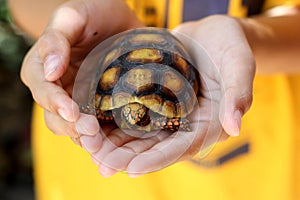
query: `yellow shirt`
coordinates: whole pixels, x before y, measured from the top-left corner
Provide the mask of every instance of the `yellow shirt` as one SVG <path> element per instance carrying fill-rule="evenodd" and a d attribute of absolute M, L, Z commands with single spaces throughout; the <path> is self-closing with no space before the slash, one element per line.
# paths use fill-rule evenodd
<path fill-rule="evenodd" d="M 43 122 L 43 110 L 36 106 L 34 110 L 33 123 L 33 144 L 36 190 L 38 199 L 44 200 L 109 199 L 148 200 L 161 199 L 165 200 L 188 199 L 220 199 L 224 200 L 241 199 L 270 199 L 275 200 L 284 199 L 300 199 L 300 75 L 289 76 L 279 75 L 274 76 L 256 77 L 254 83 L 254 101 L 252 107 L 243 119 L 243 124 L 240 136 L 217 145 L 206 159 L 200 161 L 196 160 L 179 163 L 157 172 L 133 179 L 128 178 L 126 174 L 120 173 L 108 179 L 102 178 L 99 174 L 96 166 L 91 160 L 90 155 L 77 146 L 68 138 L 56 136 L 48 130 Z M 172 28 L 182 20 L 182 9 L 184 5 L 183 0 L 141 1 L 127 0 L 129 5 L 134 8 L 140 18 L 149 24 L 154 23 L 158 26 L 165 24 Z M 247 13 L 247 8 L 241 5 L 241 0 L 231 0 L 227 11 L 232 15 L 243 16 Z M 143 17 L 143 13 L 138 11 L 143 3 L 152 3 L 157 10 L 152 19 Z M 282 1 L 265 1 L 264 9 L 277 5 L 299 3 L 299 1 Z M 163 13 L 168 5 L 168 22 L 160 22 L 167 18 Z"/>

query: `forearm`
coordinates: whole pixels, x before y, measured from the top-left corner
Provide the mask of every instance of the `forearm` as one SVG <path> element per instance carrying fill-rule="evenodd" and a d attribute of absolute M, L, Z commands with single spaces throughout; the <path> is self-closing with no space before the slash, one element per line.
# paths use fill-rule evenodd
<path fill-rule="evenodd" d="M 66 0 L 29 0 L 23 1 L 25 0 L 7 0 L 10 12 L 12 16 L 14 22 L 21 30 L 25 32 L 33 38 L 36 39 L 42 34 L 53 11 L 61 4 Z"/>
<path fill-rule="evenodd" d="M 247 38 L 252 49 L 256 60 L 257 68 L 257 72 L 262 74 L 281 73 L 295 73 L 300 72 L 300 12 L 290 15 L 273 17 L 263 16 L 258 16 L 253 18 L 243 19 L 240 21 Z"/>
<path fill-rule="evenodd" d="M 79 14 L 88 12 L 88 17 L 90 21 L 95 21 L 94 26 L 109 27 L 106 29 L 102 29 L 105 30 L 114 29 L 113 25 L 119 26 L 120 31 L 124 31 L 124 27 L 131 27 L 142 26 L 142 23 L 137 20 L 137 19 L 130 9 L 129 9 L 124 1 L 120 0 L 109 1 L 105 0 L 84 0 L 86 1 L 78 0 L 69 1 L 65 0 L 25 0 L 8 0 L 9 9 L 14 21 L 19 28 L 35 39 L 37 39 L 44 31 L 55 10 L 64 3 L 67 3 L 64 5 L 74 8 Z M 83 13 L 83 9 L 87 9 Z"/>

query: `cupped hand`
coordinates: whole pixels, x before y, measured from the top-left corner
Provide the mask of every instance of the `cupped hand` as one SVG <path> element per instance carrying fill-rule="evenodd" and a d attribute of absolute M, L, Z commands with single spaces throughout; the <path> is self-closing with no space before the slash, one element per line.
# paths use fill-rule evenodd
<path fill-rule="evenodd" d="M 28 86 L 32 93 L 34 99 L 45 111 L 45 120 L 48 128 L 58 135 L 64 135 L 72 137 L 76 143 L 80 143 L 79 139 L 79 135 L 88 135 L 94 138 L 99 143 L 102 141 L 100 137 L 95 135 L 99 132 L 99 126 L 97 120 L 93 117 L 88 115 L 80 114 L 78 105 L 72 99 L 72 93 L 74 82 L 79 66 L 89 51 L 106 38 L 117 33 L 130 29 L 143 26 L 124 2 L 123 0 L 109 1 L 102 0 L 96 1 L 87 0 L 83 1 L 70 1 L 62 5 L 56 10 L 43 34 L 34 45 L 25 57 L 22 67 L 21 74 L 22 81 Z M 99 148 L 99 144 L 94 146 L 94 148 Z M 113 18 L 111 13 L 114 13 Z"/>
<path fill-rule="evenodd" d="M 111 130 L 110 134 L 106 135 L 103 141 L 102 147 L 99 151 L 92 153 L 93 160 L 99 165 L 99 171 L 103 176 L 108 177 L 119 171 L 126 171 L 129 175 L 133 177 L 159 170 L 177 162 L 191 158 L 199 152 L 201 157 L 206 155 L 217 141 L 224 140 L 229 136 L 235 136 L 239 135 L 242 117 L 250 108 L 252 100 L 252 85 L 255 72 L 255 62 L 249 45 L 238 20 L 227 16 L 212 16 L 199 21 L 193 22 L 185 23 L 176 28 L 173 32 L 183 43 L 194 59 L 194 64 L 201 75 L 201 97 L 199 97 L 199 107 L 197 107 L 190 117 L 192 128 L 192 132 L 185 132 L 179 131 L 175 133 L 171 134 L 165 131 L 161 131 L 149 137 L 134 137 L 117 127 Z"/>

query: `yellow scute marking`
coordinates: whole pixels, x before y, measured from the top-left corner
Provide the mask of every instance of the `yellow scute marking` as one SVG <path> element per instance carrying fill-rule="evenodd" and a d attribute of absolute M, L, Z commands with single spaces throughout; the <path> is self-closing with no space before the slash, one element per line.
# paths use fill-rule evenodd
<path fill-rule="evenodd" d="M 128 61 L 139 62 L 159 62 L 163 59 L 161 55 L 159 50 L 155 49 L 140 49 L 130 52 L 130 53 L 127 58 Z"/>

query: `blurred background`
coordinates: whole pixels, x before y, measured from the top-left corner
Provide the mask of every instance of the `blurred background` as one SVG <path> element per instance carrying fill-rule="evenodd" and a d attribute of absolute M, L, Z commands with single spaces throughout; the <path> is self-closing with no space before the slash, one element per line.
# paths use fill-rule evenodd
<path fill-rule="evenodd" d="M 19 76 L 20 67 L 23 59 L 32 42 L 19 32 L 12 24 L 6 8 L 5 0 L 0 0 L 0 200 L 30 200 L 34 199 L 32 168 L 32 157 L 30 139 L 30 127 L 32 100 L 31 95 L 27 89 L 22 83 Z"/>

